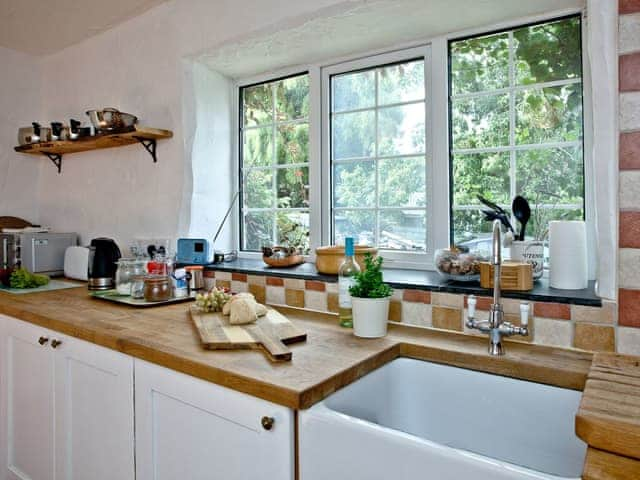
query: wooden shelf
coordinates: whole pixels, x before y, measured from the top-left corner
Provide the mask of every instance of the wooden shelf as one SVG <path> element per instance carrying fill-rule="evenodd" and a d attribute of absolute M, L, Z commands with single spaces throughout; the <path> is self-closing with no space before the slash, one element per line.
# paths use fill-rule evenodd
<path fill-rule="evenodd" d="M 81 138 L 74 140 L 55 141 L 24 145 L 15 147 L 15 152 L 37 155 L 46 155 L 56 166 L 60 174 L 62 165 L 62 156 L 66 154 L 130 145 L 137 143 L 141 143 L 153 158 L 154 163 L 157 162 L 156 153 L 156 143 L 158 139 L 167 139 L 173 136 L 172 131 L 160 129 L 137 126 L 130 131 L 110 134 L 101 134 L 94 136 Z"/>

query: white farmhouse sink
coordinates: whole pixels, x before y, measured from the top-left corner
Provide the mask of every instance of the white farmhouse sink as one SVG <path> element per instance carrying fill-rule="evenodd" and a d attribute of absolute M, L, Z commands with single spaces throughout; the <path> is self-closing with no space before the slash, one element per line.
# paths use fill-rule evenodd
<path fill-rule="evenodd" d="M 411 359 L 402 358 L 393 361 L 334 394 L 300 414 L 300 464 L 302 480 L 346 479 L 350 480 L 405 479 L 461 480 L 540 479 L 577 478 L 581 476 L 587 446 L 574 435 L 574 420 L 581 396 L 580 392 Z"/>

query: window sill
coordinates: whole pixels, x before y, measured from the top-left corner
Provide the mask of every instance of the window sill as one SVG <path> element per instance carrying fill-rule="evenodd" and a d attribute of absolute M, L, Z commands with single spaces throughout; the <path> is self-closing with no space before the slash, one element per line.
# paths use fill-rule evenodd
<path fill-rule="evenodd" d="M 384 280 L 394 288 L 424 290 L 447 293 L 487 296 L 491 295 L 491 289 L 481 288 L 477 282 L 465 283 L 445 281 L 436 271 L 384 269 Z M 295 267 L 284 269 L 271 268 L 264 264 L 262 260 L 241 258 L 230 262 L 206 266 L 204 270 L 247 274 L 328 282 L 333 283 L 337 282 L 337 276 L 318 273 L 313 263 L 305 263 Z M 503 297 L 536 301 L 600 307 L 602 302 L 595 292 L 595 281 L 590 281 L 587 289 L 579 290 L 562 290 L 554 289 L 549 286 L 548 278 L 544 277 L 534 284 L 534 289 L 527 292 L 516 292 L 506 291 L 502 292 Z"/>

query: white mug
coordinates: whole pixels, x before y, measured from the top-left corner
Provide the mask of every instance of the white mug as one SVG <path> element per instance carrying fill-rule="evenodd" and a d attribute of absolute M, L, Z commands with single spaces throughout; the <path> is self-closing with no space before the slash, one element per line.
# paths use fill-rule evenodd
<path fill-rule="evenodd" d="M 533 275 L 533 279 L 537 280 L 542 277 L 544 270 L 544 243 L 540 241 L 513 241 L 510 246 L 511 259 L 518 261 L 525 261 L 532 264 Z"/>

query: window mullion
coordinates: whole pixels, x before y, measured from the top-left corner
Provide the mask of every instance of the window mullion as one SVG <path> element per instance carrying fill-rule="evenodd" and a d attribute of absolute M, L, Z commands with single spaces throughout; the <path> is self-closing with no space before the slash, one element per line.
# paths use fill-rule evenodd
<path fill-rule="evenodd" d="M 380 221 L 379 198 L 379 145 L 378 143 L 380 135 L 379 128 L 379 84 L 380 70 L 376 68 L 375 73 L 374 91 L 375 99 L 375 113 L 374 117 L 375 125 L 374 132 L 375 130 L 375 149 L 374 153 L 375 157 L 374 170 L 375 180 L 375 197 L 374 201 L 375 209 L 375 222 L 374 241 L 376 246 L 379 246 L 380 240 Z"/>
<path fill-rule="evenodd" d="M 276 85 L 274 82 L 271 86 L 272 94 L 272 119 L 273 123 L 272 128 L 272 180 L 273 196 L 272 200 L 275 213 L 272 222 L 272 237 L 273 245 L 278 245 L 277 230 L 277 210 L 278 206 L 277 187 L 277 176 L 278 170 L 276 169 L 277 161 L 277 147 L 276 143 L 277 139 L 277 128 L 276 105 Z"/>
<path fill-rule="evenodd" d="M 514 149 L 516 141 L 515 136 L 516 113 L 515 106 L 515 63 L 514 40 L 513 31 L 510 31 L 508 37 L 509 89 L 509 135 L 510 175 L 510 198 L 514 198 L 517 194 L 516 175 L 517 164 L 516 159 L 516 153 Z M 512 212 L 511 224 L 515 224 L 515 219 Z"/>

